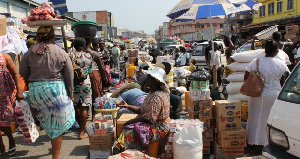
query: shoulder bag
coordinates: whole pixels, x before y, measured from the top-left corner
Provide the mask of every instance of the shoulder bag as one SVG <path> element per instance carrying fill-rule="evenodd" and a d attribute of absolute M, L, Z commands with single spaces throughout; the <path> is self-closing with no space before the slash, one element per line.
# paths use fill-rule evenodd
<path fill-rule="evenodd" d="M 72 57 L 74 56 L 73 53 L 74 52 L 69 53 L 71 54 L 71 58 L 73 67 L 74 75 L 74 86 L 81 84 L 86 78 L 87 80 L 87 77 L 88 75 L 84 73 L 84 70 L 78 66 L 78 64 L 76 56 L 74 57 L 76 58 Z M 77 62 L 74 62 L 74 60 L 75 58 L 75 61 Z"/>
<path fill-rule="evenodd" d="M 245 81 L 244 82 L 240 90 L 240 94 L 241 93 L 248 96 L 253 97 L 260 97 L 264 87 L 264 78 L 260 75 L 259 70 L 259 57 L 256 61 L 256 69 L 255 71 L 250 73 L 248 79 Z"/>

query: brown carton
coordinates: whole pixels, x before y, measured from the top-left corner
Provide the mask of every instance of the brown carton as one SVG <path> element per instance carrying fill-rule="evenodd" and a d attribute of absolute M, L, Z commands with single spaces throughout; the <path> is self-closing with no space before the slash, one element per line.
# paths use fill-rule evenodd
<path fill-rule="evenodd" d="M 202 119 L 213 119 L 213 115 L 212 110 L 211 108 L 205 108 L 207 109 L 203 109 L 199 111 L 199 118 Z"/>
<path fill-rule="evenodd" d="M 204 142 L 209 141 L 213 141 L 214 137 L 214 130 L 212 129 L 208 129 L 204 131 L 203 131 L 202 135 L 203 137 L 203 141 L 206 141 Z"/>
<path fill-rule="evenodd" d="M 116 133 L 117 131 L 117 137 L 120 137 L 118 136 L 122 133 L 123 129 L 122 128 L 125 123 L 130 120 L 135 118 L 137 115 L 138 114 L 122 114 L 121 116 L 117 121 L 117 128 Z"/>
<path fill-rule="evenodd" d="M 211 98 L 207 100 L 201 100 L 199 101 L 199 105 L 200 109 L 203 109 L 212 108 L 213 104 L 212 98 Z"/>
<path fill-rule="evenodd" d="M 6 35 L 7 29 L 6 31 L 7 22 L 6 18 L 4 16 L 0 16 L 0 36 Z"/>
<path fill-rule="evenodd" d="M 239 100 L 216 100 L 215 104 L 216 116 L 217 117 L 228 117 L 241 116 L 241 101 Z"/>
<path fill-rule="evenodd" d="M 113 133 L 108 133 L 110 134 L 97 135 L 93 135 L 89 136 L 90 148 L 90 150 L 104 150 L 111 149 L 113 145 Z"/>
<path fill-rule="evenodd" d="M 244 147 L 232 148 L 224 148 L 220 146 L 217 142 L 214 142 L 214 154 L 216 159 L 235 159 L 235 158 L 244 156 Z"/>
<path fill-rule="evenodd" d="M 223 118 L 219 117 L 216 118 L 216 126 L 218 131 L 234 130 L 238 130 L 242 128 L 241 123 L 241 117 L 237 116 L 238 117 L 227 117 Z"/>
<path fill-rule="evenodd" d="M 203 154 L 210 154 L 211 142 L 210 141 L 206 142 L 208 141 L 204 141 L 203 144 Z"/>
<path fill-rule="evenodd" d="M 239 129 L 241 130 L 231 131 L 219 131 L 217 135 L 218 144 L 224 148 L 231 148 L 242 147 L 246 147 L 246 133 L 245 129 Z"/>

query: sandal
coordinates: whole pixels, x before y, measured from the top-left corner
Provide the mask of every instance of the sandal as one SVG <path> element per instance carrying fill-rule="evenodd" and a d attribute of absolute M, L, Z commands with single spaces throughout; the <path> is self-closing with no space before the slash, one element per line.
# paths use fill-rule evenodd
<path fill-rule="evenodd" d="M 5 146 L 1 148 L 0 149 L 0 156 L 2 156 L 5 152 Z"/>
<path fill-rule="evenodd" d="M 11 156 L 15 154 L 16 152 L 16 147 L 15 146 L 13 147 L 12 148 L 8 150 L 8 155 Z"/>
<path fill-rule="evenodd" d="M 84 133 L 84 137 L 78 137 L 79 140 L 81 140 L 85 138 L 88 138 L 88 134 L 86 133 Z"/>

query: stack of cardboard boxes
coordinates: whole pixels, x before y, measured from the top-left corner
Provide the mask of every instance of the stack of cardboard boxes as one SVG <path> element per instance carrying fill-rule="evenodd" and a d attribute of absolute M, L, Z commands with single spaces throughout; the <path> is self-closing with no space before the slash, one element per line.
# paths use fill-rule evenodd
<path fill-rule="evenodd" d="M 218 100 L 216 101 L 215 102 L 215 111 L 214 109 L 216 119 L 217 139 L 218 140 L 214 142 L 214 154 L 216 158 L 217 159 L 228 159 L 240 157 L 244 155 L 244 147 L 246 147 L 246 133 L 245 129 L 242 128 L 241 123 L 241 102 L 238 100 Z"/>
<path fill-rule="evenodd" d="M 192 84 L 191 88 L 189 92 L 189 105 L 190 103 L 189 110 L 189 115 L 190 119 L 198 119 L 205 124 L 202 126 L 204 127 L 203 138 L 203 154 L 210 154 L 210 151 L 211 143 L 213 140 L 213 134 L 214 124 L 212 108 L 212 99 L 210 98 L 209 81 L 192 81 L 191 84 Z"/>
<path fill-rule="evenodd" d="M 286 30 L 285 39 L 289 39 L 293 40 L 297 37 L 297 33 L 299 30 L 299 26 L 297 25 L 293 25 L 291 26 L 286 26 Z"/>
<path fill-rule="evenodd" d="M 112 117 L 108 117 L 110 118 L 106 118 L 98 119 L 96 118 L 94 123 L 92 124 L 91 124 L 86 128 L 89 135 L 90 148 L 89 153 L 90 151 L 90 159 L 97 159 L 102 158 L 104 159 L 109 157 L 112 153 L 112 148 L 114 140 L 114 127 Z"/>

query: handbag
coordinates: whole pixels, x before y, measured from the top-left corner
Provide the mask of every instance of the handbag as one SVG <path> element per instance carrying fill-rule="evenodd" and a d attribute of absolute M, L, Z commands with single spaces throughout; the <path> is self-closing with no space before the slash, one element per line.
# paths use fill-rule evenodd
<path fill-rule="evenodd" d="M 254 97 L 260 97 L 264 87 L 264 78 L 260 75 L 259 70 L 259 57 L 256 61 L 256 69 L 255 71 L 250 73 L 248 79 L 245 81 L 244 82 L 240 90 L 240 94 L 241 93 L 247 96 Z"/>
<path fill-rule="evenodd" d="M 73 54 L 71 51 L 70 55 L 71 53 L 71 58 L 73 67 L 74 75 L 74 86 L 78 85 L 84 81 L 86 78 L 87 80 L 87 76 L 89 76 L 83 72 L 85 71 L 81 68 L 77 66 L 80 64 L 78 64 L 76 56 L 75 58 L 76 62 L 73 61 L 74 57 L 73 59 Z"/>

